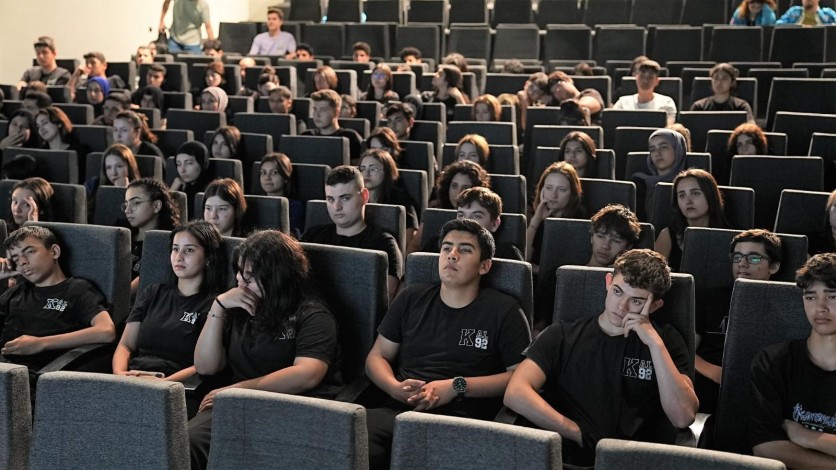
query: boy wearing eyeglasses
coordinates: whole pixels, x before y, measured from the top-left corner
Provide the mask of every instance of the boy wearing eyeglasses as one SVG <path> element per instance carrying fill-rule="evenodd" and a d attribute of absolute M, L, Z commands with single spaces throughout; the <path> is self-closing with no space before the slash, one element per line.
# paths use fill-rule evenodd
<path fill-rule="evenodd" d="M 396 240 L 391 234 L 366 221 L 365 207 L 369 200 L 369 190 L 365 187 L 362 174 L 355 166 L 340 166 L 333 169 L 326 178 L 325 190 L 327 210 L 333 223 L 307 228 L 300 241 L 321 244 L 385 251 L 388 257 L 388 288 L 390 301 L 395 297 L 404 271 L 403 256 Z"/>
<path fill-rule="evenodd" d="M 5 241 L 5 248 L 9 258 L 0 259 L 0 280 L 18 276 L 18 283 L 0 297 L 0 362 L 10 362 L 28 366 L 32 384 L 37 378 L 37 371 L 45 366 L 68 350 L 81 345 L 114 342 L 116 335 L 114 324 L 106 308 L 105 298 L 88 281 L 67 276 L 58 263 L 62 250 L 55 235 L 48 229 L 40 226 L 25 226 L 13 232 Z"/>
<path fill-rule="evenodd" d="M 697 292 L 695 306 L 695 320 L 697 345 L 695 363 L 695 388 L 700 401 L 700 413 L 714 413 L 716 407 L 722 370 L 721 366 L 733 284 L 724 288 L 704 290 Z M 782 257 L 781 239 L 771 232 L 760 229 L 753 229 L 739 233 L 732 241 L 730 247 L 730 260 L 734 279 L 767 280 L 780 269 Z"/>

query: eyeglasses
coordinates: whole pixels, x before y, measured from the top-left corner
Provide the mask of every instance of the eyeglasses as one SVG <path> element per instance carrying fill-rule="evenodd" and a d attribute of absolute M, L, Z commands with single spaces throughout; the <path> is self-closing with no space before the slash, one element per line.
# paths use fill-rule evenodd
<path fill-rule="evenodd" d="M 760 264 L 764 260 L 769 260 L 769 258 L 765 256 L 758 254 L 744 254 L 736 252 L 730 256 L 732 263 L 737 264 L 745 258 L 747 261 L 747 263 L 755 265 Z"/>
<path fill-rule="evenodd" d="M 362 173 L 366 173 L 367 172 L 371 175 L 375 175 L 380 172 L 384 170 L 382 166 L 360 166 L 358 170 Z"/>
<path fill-rule="evenodd" d="M 374 79 L 379 79 L 386 78 L 386 76 L 384 73 L 380 72 L 375 72 L 377 73 L 372 73 L 371 77 Z"/>
<path fill-rule="evenodd" d="M 142 203 L 147 202 L 152 202 L 149 200 L 132 200 L 134 201 L 125 202 L 121 204 L 121 208 L 123 212 L 127 212 L 128 208 L 132 211 L 136 210 L 137 206 Z"/>

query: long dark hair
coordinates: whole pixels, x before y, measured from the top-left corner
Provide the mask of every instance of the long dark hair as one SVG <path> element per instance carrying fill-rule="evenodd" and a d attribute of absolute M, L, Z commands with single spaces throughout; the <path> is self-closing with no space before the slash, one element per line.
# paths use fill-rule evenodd
<path fill-rule="evenodd" d="M 297 313 L 306 301 L 315 297 L 310 280 L 311 270 L 309 261 L 300 243 L 292 237 L 276 230 L 266 230 L 253 233 L 233 251 L 234 268 L 239 272 L 243 272 L 245 265 L 249 263 L 254 278 L 263 294 L 254 313 L 254 321 L 258 328 L 268 332 L 274 337 L 278 337 L 286 327 L 293 324 Z"/>
<path fill-rule="evenodd" d="M 207 293 L 216 293 L 224 291 L 227 287 L 227 254 L 222 236 L 212 224 L 202 220 L 197 220 L 178 225 L 170 232 L 170 244 L 173 244 L 175 234 L 182 232 L 187 232 L 193 236 L 204 250 L 205 264 L 200 291 Z M 172 283 L 176 285 L 176 277 L 172 272 Z"/>
<path fill-rule="evenodd" d="M 688 226 L 688 222 L 678 205 L 677 192 L 677 187 L 680 181 L 686 178 L 694 178 L 705 197 L 708 205 L 709 215 L 709 228 L 728 228 L 729 224 L 724 213 L 724 205 L 722 197 L 715 179 L 710 173 L 700 169 L 689 169 L 678 174 L 674 180 L 672 189 L 671 202 L 673 209 L 673 215 L 671 223 L 671 235 L 679 242 L 684 239 L 684 231 Z"/>
<path fill-rule="evenodd" d="M 204 194 L 204 205 L 209 198 L 217 196 L 222 200 L 230 204 L 234 211 L 234 219 L 233 236 L 243 236 L 246 231 L 245 217 L 247 209 L 247 205 L 243 190 L 235 180 L 230 178 L 223 178 L 211 182 L 206 188 Z"/>

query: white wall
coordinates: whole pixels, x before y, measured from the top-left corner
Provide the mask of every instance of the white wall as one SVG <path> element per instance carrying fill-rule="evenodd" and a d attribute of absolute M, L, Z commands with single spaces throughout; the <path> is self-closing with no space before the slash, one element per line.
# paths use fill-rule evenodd
<path fill-rule="evenodd" d="M 39 35 L 48 35 L 55 39 L 59 58 L 82 58 L 86 52 L 101 51 L 110 62 L 129 61 L 137 46 L 155 39 L 163 0 L 0 0 L 0 83 L 9 84 L 16 83 L 25 69 L 31 65 L 34 54 L 32 45 Z M 263 12 L 267 9 L 259 7 L 263 0 L 240 1 L 226 0 L 207 0 L 210 6 L 213 29 L 218 34 L 220 21 L 231 22 L 250 20 L 250 4 L 257 5 Z"/>

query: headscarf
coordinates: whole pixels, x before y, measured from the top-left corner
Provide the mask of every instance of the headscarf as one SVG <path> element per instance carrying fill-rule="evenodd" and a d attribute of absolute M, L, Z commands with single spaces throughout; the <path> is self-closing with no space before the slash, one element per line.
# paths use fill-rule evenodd
<path fill-rule="evenodd" d="M 106 98 L 110 91 L 110 85 L 107 79 L 103 77 L 99 76 L 88 77 L 88 83 L 91 81 L 96 82 L 101 88 L 103 92 L 103 96 Z"/>
<path fill-rule="evenodd" d="M 646 160 L 648 173 L 640 172 L 635 173 L 633 176 L 645 182 L 646 194 L 645 208 L 648 214 L 652 214 L 655 195 L 655 188 L 658 182 L 672 182 L 678 173 L 684 170 L 686 165 L 686 143 L 685 139 L 679 132 L 669 129 L 658 129 L 649 136 L 648 145 L 654 137 L 661 137 L 671 145 L 674 151 L 675 159 L 673 166 L 666 174 L 660 175 L 654 164 L 649 153 Z"/>
<path fill-rule="evenodd" d="M 208 87 L 203 90 L 203 93 L 208 93 L 214 97 L 218 102 L 218 112 L 225 112 L 228 104 L 228 96 L 226 92 L 221 88 L 217 87 Z"/>
<path fill-rule="evenodd" d="M 154 103 L 154 107 L 162 112 L 164 108 L 164 96 L 162 91 L 160 88 L 153 86 L 145 86 L 141 91 L 139 95 L 139 102 L 134 104 L 140 105 L 142 97 L 147 96 L 151 96 Z"/>

